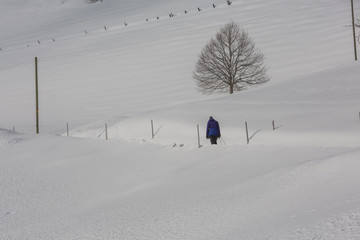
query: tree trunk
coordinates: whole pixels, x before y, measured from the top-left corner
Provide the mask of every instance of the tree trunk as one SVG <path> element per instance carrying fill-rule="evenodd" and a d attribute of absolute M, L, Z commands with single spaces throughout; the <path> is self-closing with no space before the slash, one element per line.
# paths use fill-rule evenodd
<path fill-rule="evenodd" d="M 233 94 L 233 84 L 228 85 L 230 86 L 230 90 L 229 93 L 232 94 Z"/>

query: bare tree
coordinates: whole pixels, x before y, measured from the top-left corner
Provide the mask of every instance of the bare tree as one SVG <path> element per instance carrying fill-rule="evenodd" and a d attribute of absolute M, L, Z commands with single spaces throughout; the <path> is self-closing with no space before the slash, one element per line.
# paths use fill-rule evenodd
<path fill-rule="evenodd" d="M 196 81 L 200 92 L 207 94 L 215 92 L 228 92 L 231 94 L 235 91 L 240 91 L 244 90 L 249 86 L 263 84 L 269 81 L 269 78 L 266 74 L 267 68 L 263 65 L 264 55 L 255 48 L 255 44 L 249 36 L 247 32 L 242 29 L 236 24 L 232 22 L 219 29 L 220 30 L 213 39 L 204 47 L 196 64 L 195 70 L 193 73 L 193 77 Z"/>

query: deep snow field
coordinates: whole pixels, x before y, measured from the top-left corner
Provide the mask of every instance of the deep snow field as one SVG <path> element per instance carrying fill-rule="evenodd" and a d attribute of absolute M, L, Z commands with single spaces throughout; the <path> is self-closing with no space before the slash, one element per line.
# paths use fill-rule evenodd
<path fill-rule="evenodd" d="M 360 239 L 360 66 L 354 59 L 351 25 L 350 1 L 336 0 L 234 0 L 230 7 L 222 0 L 105 0 L 101 3 L 87 4 L 82 0 L 0 0 L 0 240 L 74 239 L 79 240 L 122 239 L 137 240 L 164 239 L 275 240 L 314 239 L 319 240 Z M 233 20 L 246 29 L 265 56 L 271 81 L 265 85 L 231 95 L 200 95 L 191 74 L 202 48 L 221 26 Z M 205 136 L 205 126 L 210 114 L 219 121 L 223 137 L 217 146 L 211 146 Z M 35 57 L 39 58 L 40 134 L 35 134 Z M 250 144 L 246 143 L 245 120 L 249 125 Z M 360 3 L 355 3 L 355 15 L 360 16 Z M 197 124 L 200 129 L 200 148 L 198 147 Z M 155 138 L 151 134 L 151 119 L 154 124 Z M 108 141 L 104 130 L 105 123 L 108 127 Z M 271 128 L 274 119 L 276 129 Z"/>

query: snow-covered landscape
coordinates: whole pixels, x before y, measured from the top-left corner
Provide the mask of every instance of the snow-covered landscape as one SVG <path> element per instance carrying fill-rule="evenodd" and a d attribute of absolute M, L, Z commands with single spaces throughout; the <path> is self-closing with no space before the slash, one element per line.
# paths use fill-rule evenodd
<path fill-rule="evenodd" d="M 233 0 L 230 6 L 223 0 L 105 0 L 90 4 L 83 0 L 0 0 L 0 235 L 0 240 L 39 239 L 109 240 L 126 239 L 142 240 L 159 239 L 279 240 L 310 239 L 322 240 L 360 239 L 360 67 L 354 56 L 350 1 L 326 0 Z M 233 20 L 247 31 L 264 55 L 270 81 L 266 84 L 233 94 L 201 95 L 192 76 L 196 62 L 202 49 L 220 28 Z M 217 145 L 211 145 L 204 132 L 209 115 L 219 121 L 222 136 Z M 40 134 L 36 134 L 35 92 L 35 57 L 38 57 Z M 360 3 L 354 1 L 355 17 L 360 17 Z M 250 140 L 247 145 L 245 122 L 248 126 Z M 197 125 L 200 133 L 200 148 L 198 143 Z"/>

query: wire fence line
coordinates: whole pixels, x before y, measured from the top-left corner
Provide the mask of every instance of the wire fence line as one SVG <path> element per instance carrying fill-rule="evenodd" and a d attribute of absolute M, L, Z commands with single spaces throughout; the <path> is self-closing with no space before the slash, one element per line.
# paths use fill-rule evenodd
<path fill-rule="evenodd" d="M 170 10 L 168 16 L 158 16 L 151 18 L 147 18 L 141 21 L 130 22 L 126 21 L 122 24 L 110 26 L 105 24 L 103 28 L 99 28 L 93 29 L 89 28 L 69 35 L 56 37 L 55 36 L 44 39 L 39 39 L 30 41 L 21 46 L 20 45 L 16 46 L 0 46 L 0 54 L 21 50 L 24 50 L 36 46 L 40 46 L 42 45 L 55 43 L 62 40 L 71 39 L 77 36 L 89 35 L 93 33 L 102 33 L 113 29 L 117 29 L 121 30 L 132 25 L 140 25 L 138 24 L 154 21 L 167 19 L 172 18 L 178 16 L 184 16 L 191 13 L 200 12 L 204 10 L 210 9 L 210 7 L 207 8 L 195 7 L 188 10 L 184 10 L 184 12 L 172 13 Z M 68 56 L 69 53 L 63 53 L 65 54 L 49 56 L 48 58 L 51 59 L 55 58 L 59 56 Z M 13 67 L 12 65 L 0 65 L 0 70 Z M 87 49 L 85 50 L 81 50 L 75 53 L 78 53 L 90 51 L 93 49 Z M 217 8 L 218 6 L 212 3 L 211 8 Z M 223 5 L 231 5 L 231 1 L 230 4 L 228 3 L 219 5 L 219 6 Z M 26 65 L 26 63 L 20 63 L 20 65 Z M 14 64 L 14 66 L 18 66 L 18 64 Z"/>
<path fill-rule="evenodd" d="M 88 138 L 107 139 L 105 140 L 114 139 L 119 139 L 122 137 L 120 135 L 116 135 L 116 130 L 112 129 L 110 138 L 109 132 L 109 128 L 111 130 L 112 126 L 108 127 L 108 122 L 103 123 L 101 128 L 101 123 L 96 124 L 96 127 L 94 126 L 87 129 L 84 127 L 82 132 L 77 130 L 78 127 L 71 131 L 69 127 L 69 122 L 64 125 L 63 130 L 59 130 L 55 133 L 57 136 L 72 137 L 81 137 Z M 255 127 L 249 128 L 250 124 L 245 120 L 245 128 L 239 128 L 238 134 L 236 134 L 236 139 L 240 139 L 235 141 L 238 143 L 244 142 L 242 143 L 250 144 L 251 142 L 263 129 L 259 129 Z M 131 139 L 136 139 L 138 138 L 143 140 L 148 139 L 156 139 L 157 135 L 161 136 L 161 132 L 164 125 L 164 123 L 154 129 L 154 121 L 150 120 L 148 128 L 144 128 L 143 136 L 126 136 Z M 198 124 L 193 126 L 193 134 L 192 136 L 194 144 L 196 141 L 198 148 L 203 147 L 202 143 L 200 142 L 204 140 L 204 135 L 200 134 L 200 125 Z M 1 131 L 9 132 L 15 134 L 19 134 L 23 135 L 28 133 L 19 131 L 23 126 L 19 125 L 11 127 L 4 128 L 0 128 Z M 277 132 L 276 130 L 285 127 L 282 125 L 277 125 L 274 120 L 268 122 L 270 123 L 264 128 L 267 131 Z M 222 135 L 219 139 L 219 143 L 223 145 L 229 145 L 225 141 Z M 42 133 L 41 128 L 47 128 L 51 127 L 53 130 L 54 126 L 52 125 L 43 125 L 40 129 L 40 136 Z M 354 119 L 360 123 L 360 110 Z M 175 143 L 172 147 L 179 146 L 181 147 L 185 145 L 183 143 L 179 144 Z M 234 135 L 231 136 L 232 144 L 234 144 Z M 169 137 L 169 130 L 164 134 Z M 184 134 L 189 138 L 190 138 L 190 134 Z M 112 122 L 111 125 L 113 125 L 119 122 Z M 144 130 L 148 129 L 148 135 Z M 73 130 L 76 134 L 71 134 Z M 27 125 L 26 124 L 27 128 L 31 125 Z M 49 135 L 49 132 L 45 133 Z M 169 143 L 170 146 L 173 143 Z"/>
<path fill-rule="evenodd" d="M 64 126 L 63 130 L 59 130 L 54 134 L 58 136 L 71 137 L 82 137 L 102 139 L 106 139 L 106 140 L 119 138 L 121 136 L 113 133 L 117 131 L 111 130 L 112 126 L 106 122 L 102 124 L 99 123 L 94 126 L 87 129 L 85 128 L 82 132 L 78 131 L 78 127 L 72 130 L 71 131 L 69 121 Z M 143 139 L 151 139 L 156 139 L 157 135 L 161 135 L 161 131 L 164 125 L 164 124 L 154 127 L 154 122 L 152 119 L 149 123 L 148 130 L 149 132 L 148 137 L 145 137 L 146 133 L 140 138 Z M 192 127 L 194 128 L 193 135 L 194 142 L 197 142 L 198 149 L 203 146 L 201 142 L 204 138 L 204 135 L 202 135 L 200 129 L 204 126 L 197 124 Z M 245 122 L 246 126 L 245 132 L 239 130 L 239 142 L 241 138 L 249 144 L 251 139 L 262 130 L 253 131 L 250 138 L 247 126 L 247 122 Z M 1 129 L 11 132 L 15 134 L 27 134 L 21 131 L 16 131 L 16 125 L 11 128 L 0 128 Z M 268 130 L 274 130 L 283 126 L 273 128 L 275 122 L 273 119 L 272 126 L 269 122 Z M 219 137 L 219 143 L 223 145 L 227 145 L 223 137 Z M 39 135 L 43 134 L 42 133 L 41 128 L 50 128 L 49 124 L 44 126 L 40 126 L 40 130 Z M 132 139 L 136 139 L 137 137 L 127 136 Z M 47 130 L 45 134 L 51 134 Z M 243 132 L 243 136 L 241 137 L 241 132 Z M 169 135 L 168 131 L 165 135 Z M 110 138 L 110 133 L 112 133 Z M 27 125 L 28 127 L 31 125 Z M 21 129 L 21 125 L 19 128 Z"/>

